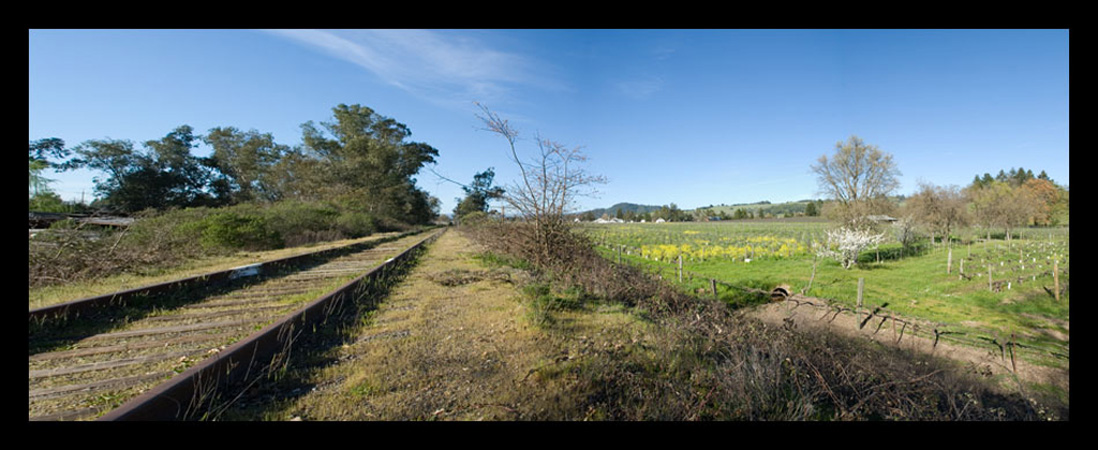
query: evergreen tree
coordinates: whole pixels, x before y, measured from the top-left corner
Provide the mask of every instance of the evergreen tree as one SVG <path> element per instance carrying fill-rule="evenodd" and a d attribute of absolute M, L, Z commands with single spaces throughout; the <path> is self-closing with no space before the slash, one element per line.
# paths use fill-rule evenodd
<path fill-rule="evenodd" d="M 819 212 L 815 202 L 809 202 L 805 208 L 805 215 L 811 217 L 818 216 Z"/>
<path fill-rule="evenodd" d="M 505 192 L 501 187 L 492 186 L 494 177 L 494 169 L 489 167 L 486 171 L 476 174 L 472 183 L 467 186 L 461 186 L 467 196 L 460 201 L 454 212 L 454 216 L 459 219 L 468 214 L 474 212 L 487 212 L 489 209 L 489 200 L 501 198 Z"/>
<path fill-rule="evenodd" d="M 88 168 L 104 172 L 108 177 L 93 179 L 103 204 L 124 212 L 135 212 L 146 209 L 162 209 L 172 207 L 206 206 L 217 203 L 207 190 L 207 184 L 211 176 L 207 161 L 191 154 L 191 150 L 196 146 L 197 138 L 189 125 L 183 125 L 168 133 L 163 139 L 146 141 L 144 151 L 135 150 L 132 142 L 125 140 L 88 140 L 73 150 L 77 156 L 63 165 L 63 169 Z"/>
<path fill-rule="evenodd" d="M 413 176 L 426 164 L 433 163 L 438 151 L 427 144 L 405 141 L 412 134 L 405 125 L 376 113 L 366 106 L 341 104 L 333 109 L 334 120 L 321 123 L 321 128 L 310 121 L 302 125 L 305 156 L 314 161 L 312 173 L 314 180 L 318 177 L 327 183 L 311 182 L 313 191 L 355 209 L 405 222 L 422 223 L 433 219 L 428 194 L 417 188 Z"/>

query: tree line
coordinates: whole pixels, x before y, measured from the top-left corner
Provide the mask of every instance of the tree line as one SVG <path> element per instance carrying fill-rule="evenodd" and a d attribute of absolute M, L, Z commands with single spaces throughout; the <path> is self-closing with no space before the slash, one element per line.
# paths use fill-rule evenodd
<path fill-rule="evenodd" d="M 268 204 L 288 200 L 329 203 L 347 209 L 412 224 L 431 222 L 438 213 L 439 201 L 416 186 L 414 177 L 424 165 L 434 163 L 439 151 L 425 143 L 411 141 L 408 127 L 365 106 L 341 104 L 333 108 L 332 119 L 318 123 L 311 121 L 302 124 L 302 144 L 293 147 L 277 143 L 271 134 L 254 130 L 244 131 L 232 126 L 213 128 L 200 135 L 189 125 L 181 125 L 160 139 L 147 141 L 138 148 L 133 141 L 122 139 L 92 139 L 68 149 L 62 139 L 48 138 L 30 142 L 30 207 L 44 209 L 60 204 L 60 198 L 48 188 L 49 181 L 41 175 L 46 167 L 61 171 L 86 168 L 100 173 L 94 178 L 96 199 L 90 206 L 128 215 L 139 211 L 195 207 L 216 207 L 248 203 Z M 211 150 L 209 156 L 196 156 L 194 151 L 204 144 Z"/>
<path fill-rule="evenodd" d="M 1002 229 L 1007 239 L 1011 238 L 1013 231 L 1020 227 L 1058 225 L 1068 216 L 1069 190 L 1057 184 L 1042 170 L 1036 177 L 1031 170 L 1011 168 L 1009 172 L 1002 170 L 994 178 L 988 173 L 975 176 L 973 182 L 965 187 L 936 185 L 924 182 L 919 184 L 917 192 L 900 203 L 889 199 L 899 185 L 897 178 L 900 173 L 890 155 L 852 135 L 847 141 L 837 143 L 835 154 L 821 156 L 811 169 L 817 174 L 821 191 L 831 199 L 824 207 L 825 215 L 837 220 L 849 229 L 873 227 L 875 221 L 866 219 L 888 215 L 899 215 L 900 235 L 911 236 L 914 226 L 920 226 L 930 233 L 933 240 L 937 236 L 949 236 L 954 230 L 971 225 L 982 227 L 990 240 L 992 230 Z"/>
<path fill-rule="evenodd" d="M 1058 185 L 1043 172 L 1037 177 L 1032 176 L 1032 172 L 1011 169 L 1011 174 L 994 178 L 988 175 L 978 176 L 969 186 L 939 186 L 929 183 L 921 183 L 917 192 L 906 199 L 901 207 L 895 208 L 901 219 L 901 227 L 919 225 L 929 232 L 933 240 L 936 236 L 947 237 L 955 230 L 969 226 L 979 226 L 990 240 L 993 230 L 1003 230 L 1004 237 L 1009 240 L 1018 228 L 1033 226 L 1054 226 L 1062 223 L 1068 214 L 1069 190 Z"/>

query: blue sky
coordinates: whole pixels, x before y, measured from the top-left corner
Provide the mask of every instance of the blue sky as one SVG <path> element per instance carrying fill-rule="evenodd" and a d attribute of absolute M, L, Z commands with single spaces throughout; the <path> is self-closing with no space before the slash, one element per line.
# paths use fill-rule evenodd
<path fill-rule="evenodd" d="M 279 144 L 300 145 L 302 122 L 328 120 L 336 104 L 363 104 L 410 127 L 413 141 L 426 142 L 441 151 L 434 171 L 464 183 L 489 166 L 495 168 L 499 185 L 519 180 L 503 139 L 479 128 L 477 101 L 509 120 L 520 131 L 519 152 L 532 154 L 536 135 L 582 149 L 589 158 L 587 171 L 607 177 L 595 197 L 579 199 L 578 211 L 627 202 L 658 205 L 674 203 L 682 208 L 763 201 L 780 202 L 819 197 L 810 165 L 852 134 L 892 155 L 902 173 L 900 193 L 911 194 L 921 180 L 940 185 L 966 185 L 977 174 L 1019 167 L 1045 172 L 1059 184 L 1069 185 L 1069 31 L 1055 30 L 72 30 L 29 30 L 29 140 L 60 137 L 70 148 L 90 139 L 128 139 L 140 145 L 187 123 L 200 133 L 221 125 L 272 133 Z M 47 173 L 64 199 L 92 198 L 94 172 Z M 416 183 L 442 201 L 442 212 L 451 212 L 462 190 L 424 170 Z"/>

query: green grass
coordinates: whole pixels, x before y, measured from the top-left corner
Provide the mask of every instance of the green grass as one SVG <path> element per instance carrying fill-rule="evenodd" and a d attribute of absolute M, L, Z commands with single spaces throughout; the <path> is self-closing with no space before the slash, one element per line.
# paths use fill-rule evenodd
<path fill-rule="evenodd" d="M 1051 260 L 1059 260 L 1060 283 L 1068 283 L 1068 233 L 1061 229 L 1023 229 L 1025 239 L 980 241 L 953 245 L 952 272 L 947 274 L 948 249 L 940 244 L 917 254 L 894 259 L 899 244 L 886 244 L 881 247 L 882 260 L 878 262 L 874 250 L 863 252 L 857 265 L 846 271 L 834 260 L 820 259 L 808 295 L 850 306 L 856 305 L 858 280 L 864 277 L 863 305 L 871 307 L 887 304 L 888 309 L 903 316 L 946 325 L 951 330 L 1007 336 L 1016 332 L 1022 342 L 1038 345 L 1066 343 L 1057 338 L 1068 335 L 1070 295 L 1065 293 L 1058 302 L 1042 288 L 1053 286 Z M 742 240 L 750 236 L 771 236 L 797 239 L 823 234 L 823 225 L 816 223 L 740 223 L 736 224 L 679 223 L 672 224 L 589 227 L 586 231 L 595 238 L 611 245 L 600 250 L 607 259 L 617 260 L 616 244 L 632 246 L 689 243 L 691 239 L 710 239 Z M 683 289 L 701 296 L 712 296 L 710 277 L 732 286 L 769 290 L 781 284 L 788 285 L 795 294 L 807 287 L 812 276 L 813 256 L 807 252 L 788 257 L 754 258 L 749 262 L 737 259 L 684 260 Z M 677 283 L 677 260 L 658 262 L 643 257 L 622 253 L 622 259 Z M 767 302 L 766 297 L 722 285 L 718 285 L 718 297 L 735 307 Z M 987 271 L 988 264 L 992 265 L 993 281 L 1003 283 L 998 293 L 989 289 Z M 964 272 L 972 279 L 962 279 L 958 276 L 962 258 L 965 262 Z M 966 230 L 965 236 L 982 237 L 979 230 Z"/>

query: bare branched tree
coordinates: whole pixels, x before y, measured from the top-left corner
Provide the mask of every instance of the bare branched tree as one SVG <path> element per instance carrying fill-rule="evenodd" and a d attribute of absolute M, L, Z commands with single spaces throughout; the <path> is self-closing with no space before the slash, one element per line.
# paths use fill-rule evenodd
<path fill-rule="evenodd" d="M 967 199 L 971 202 L 973 214 L 976 222 L 984 226 L 988 233 L 987 238 L 991 238 L 990 232 L 993 227 L 1001 227 L 1005 230 L 1007 240 L 1011 239 L 1013 229 L 1026 225 L 1038 210 L 1038 202 L 1035 195 L 1031 190 L 1019 187 L 1014 187 L 1006 182 L 994 181 L 985 186 L 969 188 L 966 193 Z"/>
<path fill-rule="evenodd" d="M 566 229 L 565 214 L 572 212 L 577 197 L 594 194 L 593 186 L 607 182 L 604 177 L 590 174 L 583 168 L 586 158 L 579 147 L 568 147 L 554 141 L 535 136 L 538 151 L 532 158 L 525 160 L 520 156 L 517 148 L 518 132 L 509 122 L 483 105 L 476 103 L 482 114 L 476 115 L 485 125 L 485 130 L 501 135 L 509 143 L 510 159 L 519 168 L 521 179 L 507 188 L 504 199 L 527 222 L 533 224 L 534 239 L 540 249 L 536 258 L 548 257 L 556 235 Z"/>
<path fill-rule="evenodd" d="M 969 215 L 966 199 L 958 187 L 954 186 L 943 187 L 924 182 L 919 184 L 920 190 L 907 200 L 906 207 L 912 214 L 915 219 L 936 234 L 940 235 L 948 243 L 950 233 L 957 228 L 967 225 L 969 221 Z"/>
<path fill-rule="evenodd" d="M 850 224 L 869 214 L 882 213 L 881 209 L 887 207 L 886 197 L 900 187 L 897 177 L 900 173 L 890 154 L 882 152 L 877 146 L 867 144 L 856 136 L 852 136 L 845 142 L 837 142 L 835 154 L 830 158 L 826 155 L 821 156 L 811 168 L 817 175 L 821 193 L 835 200 L 839 219 Z"/>

